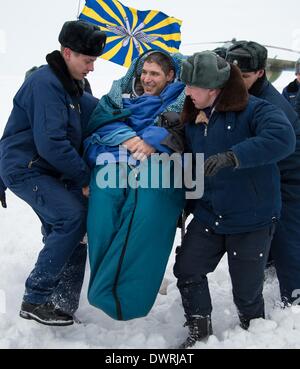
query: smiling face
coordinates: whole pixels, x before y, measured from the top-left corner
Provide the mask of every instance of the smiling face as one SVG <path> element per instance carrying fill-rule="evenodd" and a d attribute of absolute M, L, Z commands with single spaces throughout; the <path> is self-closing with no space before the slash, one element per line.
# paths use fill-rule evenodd
<path fill-rule="evenodd" d="M 143 66 L 142 72 L 140 77 L 141 83 L 145 93 L 151 95 L 159 95 L 169 82 L 173 81 L 174 75 L 174 71 L 172 70 L 167 74 L 165 74 L 161 66 L 154 62 L 148 62 L 146 61 Z"/>
<path fill-rule="evenodd" d="M 69 71 L 72 77 L 76 80 L 81 80 L 86 77 L 89 72 L 94 71 L 94 62 L 96 61 L 97 57 L 91 56 L 89 56 L 75 52 L 68 48 L 64 48 L 62 51 L 63 56 L 66 63 Z"/>

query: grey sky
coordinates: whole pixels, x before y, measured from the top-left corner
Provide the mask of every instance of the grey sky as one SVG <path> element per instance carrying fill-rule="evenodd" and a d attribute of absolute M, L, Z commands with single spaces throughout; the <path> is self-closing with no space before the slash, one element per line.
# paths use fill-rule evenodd
<path fill-rule="evenodd" d="M 299 0 L 254 0 L 247 2 L 236 0 L 140 0 L 123 0 L 123 4 L 142 10 L 157 9 L 183 20 L 182 31 L 182 53 L 191 54 L 196 51 L 212 48 L 216 45 L 202 45 L 186 46 L 190 43 L 224 40 L 228 40 L 234 37 L 241 39 L 250 39 L 267 44 L 300 49 L 300 28 L 298 8 Z M 33 66 L 45 63 L 45 54 L 59 47 L 57 39 L 58 34 L 64 21 L 77 18 L 78 0 L 53 0 L 49 1 L 41 0 L 16 0 L 12 1 L 0 0 L 0 78 L 23 76 L 25 71 Z M 106 92 L 110 85 L 112 79 L 118 78 L 124 73 L 125 69 L 100 59 L 96 66 L 96 70 L 91 78 L 93 85 L 96 84 L 96 95 Z M 299 55 L 293 54 L 287 54 L 270 50 L 270 55 L 287 56 L 295 60 Z M 84 4 L 84 0 L 80 2 Z"/>

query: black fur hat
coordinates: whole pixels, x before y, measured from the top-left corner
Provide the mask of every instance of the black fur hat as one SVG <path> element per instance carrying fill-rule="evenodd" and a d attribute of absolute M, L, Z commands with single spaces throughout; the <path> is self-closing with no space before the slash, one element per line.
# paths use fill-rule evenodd
<path fill-rule="evenodd" d="M 88 22 L 81 20 L 74 21 L 69 21 L 65 22 L 59 35 L 58 39 L 61 45 L 69 48 L 74 51 L 82 54 L 96 57 L 100 56 L 105 46 L 106 40 L 106 34 L 103 32 L 96 26 Z"/>
<path fill-rule="evenodd" d="M 265 69 L 266 68 L 268 52 L 266 48 L 262 45 L 256 42 L 252 41 L 238 41 L 232 46 L 228 50 L 226 56 L 226 60 L 231 63 L 235 64 L 243 72 L 248 72 L 257 71 L 261 69 Z"/>

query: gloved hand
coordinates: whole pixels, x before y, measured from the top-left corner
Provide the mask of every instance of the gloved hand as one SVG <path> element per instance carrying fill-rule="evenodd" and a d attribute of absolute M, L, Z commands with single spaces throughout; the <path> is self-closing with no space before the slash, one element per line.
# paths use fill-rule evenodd
<path fill-rule="evenodd" d="M 207 176 L 213 176 L 217 174 L 220 169 L 227 167 L 236 167 L 238 163 L 236 158 L 233 152 L 231 151 L 226 151 L 228 152 L 220 153 L 211 156 L 205 161 L 204 166 L 204 175 Z"/>
<path fill-rule="evenodd" d="M 0 192 L 0 201 L 3 208 L 7 208 L 6 197 L 5 192 Z"/>

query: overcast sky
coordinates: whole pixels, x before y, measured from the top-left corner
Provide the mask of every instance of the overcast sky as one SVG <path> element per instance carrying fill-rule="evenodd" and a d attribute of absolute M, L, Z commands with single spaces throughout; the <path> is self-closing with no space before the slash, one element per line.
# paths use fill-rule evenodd
<path fill-rule="evenodd" d="M 216 45 L 195 45 L 189 46 L 186 44 L 209 41 L 229 40 L 235 37 L 239 39 L 251 39 L 266 44 L 300 49 L 299 0 L 253 0 L 249 2 L 237 0 L 159 0 L 123 0 L 123 4 L 141 10 L 156 9 L 183 20 L 182 31 L 182 52 L 188 54 L 205 49 L 212 48 Z M 12 0 L 14 1 L 0 0 L 0 89 L 7 88 L 8 80 L 17 78 L 21 81 L 25 71 L 35 65 L 45 64 L 45 54 L 59 47 L 57 37 L 64 21 L 76 19 L 78 8 L 78 0 Z M 98 96 L 106 92 L 111 84 L 111 80 L 118 78 L 125 72 L 124 68 L 100 59 L 96 65 L 96 70 L 90 78 L 96 95 Z M 270 55 L 287 56 L 294 60 L 298 58 L 297 54 L 288 55 L 277 51 L 270 51 Z"/>

